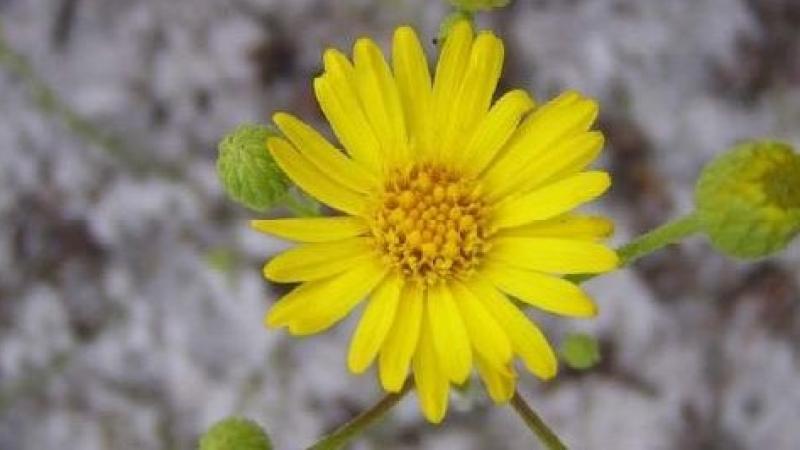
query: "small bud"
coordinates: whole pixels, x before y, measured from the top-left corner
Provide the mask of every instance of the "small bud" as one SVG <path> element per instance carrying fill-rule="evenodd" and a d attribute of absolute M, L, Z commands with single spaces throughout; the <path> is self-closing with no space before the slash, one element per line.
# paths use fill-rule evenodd
<path fill-rule="evenodd" d="M 489 10 L 494 8 L 498 8 L 506 6 L 510 3 L 510 0 L 449 0 L 452 5 L 460 10 L 469 11 Z"/>
<path fill-rule="evenodd" d="M 289 183 L 272 158 L 267 149 L 266 142 L 268 137 L 275 136 L 275 132 L 266 127 L 252 124 L 246 124 L 240 126 L 225 136 L 219 144 L 219 153 L 217 163 L 217 172 L 222 184 L 231 198 L 247 207 L 260 212 L 265 211 L 272 207 L 286 195 Z"/>
<path fill-rule="evenodd" d="M 727 255 L 747 259 L 763 257 L 785 248 L 800 231 L 800 157 L 788 144 L 772 141 L 749 141 L 738 145 L 715 159 L 704 168 L 696 186 L 695 199 L 697 212 L 702 228 L 709 236 L 714 247 Z"/>
<path fill-rule="evenodd" d="M 596 365 L 601 359 L 598 342 L 595 338 L 590 335 L 582 333 L 574 333 L 568 335 L 561 347 L 560 353 L 565 363 L 573 369 L 584 370 L 588 369 Z"/>
<path fill-rule="evenodd" d="M 242 418 L 231 417 L 223 420 L 212 426 L 201 438 L 199 450 L 272 450 L 272 446 L 266 433 L 254 422 L 250 420 Z"/>

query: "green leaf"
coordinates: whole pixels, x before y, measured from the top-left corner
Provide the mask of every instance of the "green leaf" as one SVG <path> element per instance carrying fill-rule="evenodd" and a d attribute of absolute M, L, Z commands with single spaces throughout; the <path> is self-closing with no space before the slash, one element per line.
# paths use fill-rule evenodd
<path fill-rule="evenodd" d="M 593 336 L 583 333 L 570 333 L 561 346 L 560 353 L 562 358 L 569 367 L 580 370 L 586 370 L 596 365 L 601 359 L 598 342 Z"/>
<path fill-rule="evenodd" d="M 199 450 L 272 450 L 272 445 L 268 436 L 259 425 L 252 421 L 244 418 L 233 417 L 229 417 L 213 425 L 203 436 L 200 441 Z"/>
<path fill-rule="evenodd" d="M 708 235 L 714 247 L 727 255 L 744 259 L 764 257 L 785 248 L 800 231 L 800 157 L 788 144 L 772 141 L 749 141 L 738 145 L 715 159 L 704 168 L 696 186 L 695 195 L 696 208 L 701 227 Z"/>
<path fill-rule="evenodd" d="M 286 194 L 289 187 L 289 182 L 273 160 L 266 147 L 267 138 L 278 135 L 268 127 L 252 124 L 243 124 L 228 134 L 220 141 L 217 165 L 217 170 L 220 181 L 231 198 L 249 208 L 261 212 L 265 211 L 275 206 Z"/>

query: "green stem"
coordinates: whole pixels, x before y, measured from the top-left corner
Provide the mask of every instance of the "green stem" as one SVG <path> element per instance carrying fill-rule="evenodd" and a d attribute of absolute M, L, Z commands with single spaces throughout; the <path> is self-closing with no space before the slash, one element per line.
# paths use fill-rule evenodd
<path fill-rule="evenodd" d="M 362 433 L 366 428 L 379 420 L 407 394 L 411 389 L 412 385 L 412 381 L 407 381 L 400 392 L 388 394 L 371 408 L 353 419 L 319 441 L 306 450 L 336 450 L 340 449 L 352 439 Z"/>
<path fill-rule="evenodd" d="M 691 213 L 660 226 L 634 239 L 617 250 L 620 260 L 620 268 L 629 265 L 638 259 L 671 244 L 676 243 L 686 237 L 701 231 L 701 226 L 697 213 Z M 562 450 L 566 448 L 556 435 L 521 397 L 518 392 L 511 400 L 512 405 L 528 426 L 550 450 Z M 595 274 L 571 276 L 567 278 L 576 283 L 581 283 L 598 276 Z"/>
<path fill-rule="evenodd" d="M 568 450 L 558 437 L 546 424 L 541 418 L 529 405 L 521 396 L 517 390 L 512 398 L 510 402 L 512 406 L 528 427 L 545 446 L 549 450 Z"/>
<path fill-rule="evenodd" d="M 620 265 L 624 266 L 628 265 L 641 257 L 660 249 L 670 244 L 676 243 L 686 237 L 700 231 L 700 225 L 698 217 L 694 212 L 660 226 L 636 238 L 618 249 L 618 253 L 620 258 Z"/>
<path fill-rule="evenodd" d="M 33 104 L 41 114 L 60 120 L 71 133 L 111 155 L 137 173 L 150 172 L 158 173 L 172 178 L 179 174 L 179 170 L 175 167 L 167 167 L 162 164 L 152 162 L 144 158 L 145 153 L 133 148 L 129 148 L 124 139 L 109 133 L 77 113 L 56 93 L 35 70 L 27 58 L 13 49 L 5 37 L 1 21 L 0 24 L 0 66 L 21 80 L 27 90 Z"/>
<path fill-rule="evenodd" d="M 656 251 L 668 245 L 679 242 L 681 239 L 701 231 L 701 225 L 698 217 L 696 213 L 691 213 L 662 225 L 646 233 L 637 237 L 631 241 L 617 249 L 620 260 L 620 268 L 627 266 L 631 264 L 640 258 Z M 570 280 L 576 283 L 580 283 L 590 280 L 599 274 L 589 274 L 587 275 L 576 275 L 566 277 Z"/>

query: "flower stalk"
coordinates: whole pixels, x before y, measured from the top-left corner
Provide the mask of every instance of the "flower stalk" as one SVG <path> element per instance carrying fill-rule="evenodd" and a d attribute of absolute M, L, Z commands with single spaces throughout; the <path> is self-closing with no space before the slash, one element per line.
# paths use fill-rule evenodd
<path fill-rule="evenodd" d="M 71 106 L 67 104 L 35 69 L 27 57 L 15 50 L 5 36 L 2 22 L 0 22 L 0 68 L 17 78 L 26 90 L 32 103 L 43 116 L 58 120 L 74 135 L 95 147 L 104 151 L 124 164 L 136 174 L 153 173 L 162 175 L 168 178 L 174 178 L 180 175 L 180 171 L 175 167 L 168 167 L 160 163 L 154 165 L 141 157 L 145 153 L 126 145 L 124 137 L 118 136 L 110 133 L 99 125 L 77 113 Z"/>
<path fill-rule="evenodd" d="M 678 242 L 684 238 L 701 231 L 701 225 L 696 214 L 691 213 L 662 225 L 632 240 L 618 249 L 618 254 L 620 258 L 620 266 L 626 266 L 640 258 L 656 251 L 668 245 Z"/>
<path fill-rule="evenodd" d="M 660 226 L 635 238 L 617 249 L 619 260 L 619 268 L 626 267 L 642 257 L 659 250 L 668 245 L 677 243 L 689 236 L 702 231 L 702 225 L 695 211 Z M 582 283 L 594 278 L 600 274 L 588 274 L 584 275 L 567 276 L 569 280 L 575 283 Z"/>
<path fill-rule="evenodd" d="M 343 425 L 307 449 L 308 450 L 336 450 L 340 449 L 351 440 L 364 432 L 366 428 L 383 418 L 386 413 L 404 398 L 404 397 L 411 389 L 413 384 L 409 379 L 398 393 L 390 393 L 385 396 L 371 408 L 365 411 L 347 423 Z"/>
<path fill-rule="evenodd" d="M 563 444 L 559 438 L 521 396 L 517 390 L 510 401 L 511 405 L 517 413 L 523 420 L 528 427 L 548 450 L 567 450 L 567 447 Z"/>

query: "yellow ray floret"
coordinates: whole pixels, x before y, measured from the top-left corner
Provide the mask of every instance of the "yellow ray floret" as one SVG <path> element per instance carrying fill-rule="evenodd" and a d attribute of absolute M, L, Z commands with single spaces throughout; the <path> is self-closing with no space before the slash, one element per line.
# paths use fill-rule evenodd
<path fill-rule="evenodd" d="M 375 290 L 372 294 L 368 304 L 353 336 L 348 357 L 348 367 L 354 373 L 360 373 L 366 370 L 378 354 L 393 324 L 401 296 L 403 285 L 402 278 L 396 274 L 388 277 Z"/>
<path fill-rule="evenodd" d="M 494 401 L 503 404 L 513 397 L 518 375 L 515 359 L 541 380 L 551 379 L 558 369 L 555 354 L 541 330 L 521 311 L 511 298 L 547 312 L 567 317 L 591 317 L 597 314 L 597 304 L 578 286 L 562 277 L 567 274 L 592 274 L 615 270 L 619 257 L 602 242 L 613 232 L 613 223 L 602 217 L 581 215 L 573 210 L 603 194 L 611 186 L 608 173 L 586 170 L 598 156 L 604 143 L 602 134 L 591 129 L 599 111 L 597 103 L 573 90 L 537 107 L 527 92 L 513 89 L 493 102 L 505 55 L 502 41 L 490 32 L 475 32 L 466 20 L 452 26 L 432 75 L 421 43 L 413 29 L 402 26 L 395 31 L 390 62 L 372 39 L 357 39 L 352 58 L 335 49 L 323 54 L 324 73 L 313 82 L 318 102 L 339 143 L 332 143 L 293 115 L 278 112 L 273 119 L 284 137 L 271 137 L 265 145 L 283 171 L 301 189 L 335 211 L 332 217 L 253 220 L 254 229 L 299 244 L 271 259 L 264 267 L 264 276 L 275 282 L 300 283 L 271 308 L 264 322 L 270 327 L 286 327 L 294 335 L 316 334 L 334 325 L 366 300 L 347 353 L 347 367 L 354 373 L 363 373 L 375 362 L 380 383 L 387 392 L 399 392 L 411 374 L 424 416 L 434 424 L 444 420 L 451 384 L 461 384 L 476 372 Z"/>
<path fill-rule="evenodd" d="M 367 222 L 360 217 L 348 216 L 339 216 L 335 217 L 305 218 L 297 218 L 262 220 L 251 221 L 251 226 L 258 231 L 284 239 L 302 242 L 325 242 L 341 240 L 365 234 L 369 229 Z"/>

